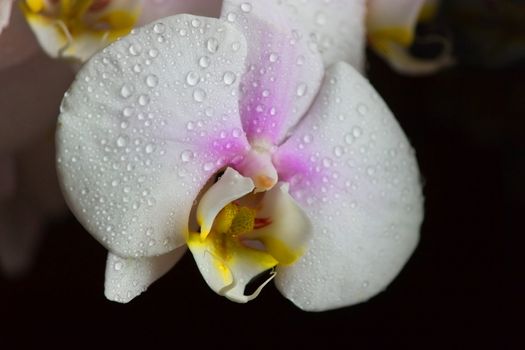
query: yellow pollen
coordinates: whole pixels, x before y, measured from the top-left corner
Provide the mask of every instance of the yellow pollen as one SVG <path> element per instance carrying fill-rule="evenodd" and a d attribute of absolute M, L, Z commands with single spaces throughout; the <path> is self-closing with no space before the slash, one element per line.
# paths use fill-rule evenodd
<path fill-rule="evenodd" d="M 25 2 L 27 6 L 31 11 L 35 12 L 39 12 L 45 7 L 44 0 L 26 0 Z"/>

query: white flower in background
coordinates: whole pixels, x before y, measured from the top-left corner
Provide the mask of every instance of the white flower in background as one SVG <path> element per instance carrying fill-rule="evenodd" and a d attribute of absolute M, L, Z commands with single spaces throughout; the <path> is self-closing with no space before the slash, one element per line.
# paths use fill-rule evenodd
<path fill-rule="evenodd" d="M 435 15 L 439 4 L 438 0 L 368 0 L 366 21 L 368 41 L 372 49 L 386 60 L 394 70 L 405 74 L 416 75 L 433 73 L 453 64 L 450 45 L 444 38 L 427 38 L 423 40 L 439 41 L 444 46 L 443 51 L 438 57 L 431 59 L 423 59 L 415 57 L 408 50 L 416 39 L 415 31 L 418 21 L 426 21 Z"/>
<path fill-rule="evenodd" d="M 318 311 L 342 307 L 367 300 L 385 288 L 400 271 L 417 244 L 423 209 L 419 173 L 413 150 L 390 111 L 366 79 L 347 63 L 337 63 L 324 70 L 317 39 L 305 33 L 290 11 L 274 2 L 224 1 L 221 19 L 183 15 L 166 18 L 137 30 L 98 53 L 83 67 L 63 102 L 57 131 L 58 169 L 68 204 L 83 226 L 109 250 L 106 272 L 105 293 L 109 299 L 127 303 L 175 265 L 188 245 L 205 280 L 214 291 L 236 302 L 248 302 L 272 277 L 281 293 L 302 309 Z M 254 293 L 245 287 L 257 276 L 269 270 L 269 277 Z"/>

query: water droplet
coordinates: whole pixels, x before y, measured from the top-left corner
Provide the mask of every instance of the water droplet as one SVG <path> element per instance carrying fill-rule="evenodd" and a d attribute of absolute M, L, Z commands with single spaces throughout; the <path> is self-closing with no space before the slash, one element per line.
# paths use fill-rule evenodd
<path fill-rule="evenodd" d="M 240 7 L 243 12 L 248 13 L 252 10 L 252 5 L 249 3 L 242 3 Z"/>
<path fill-rule="evenodd" d="M 236 138 L 240 137 L 242 133 L 242 131 L 240 129 L 236 128 L 232 131 L 232 136 Z"/>
<path fill-rule="evenodd" d="M 345 135 L 344 138 L 345 143 L 350 144 L 352 144 L 354 140 L 354 138 L 351 133 L 349 133 Z"/>
<path fill-rule="evenodd" d="M 237 52 L 240 48 L 241 45 L 240 42 L 236 42 L 238 41 L 234 42 L 233 41 L 231 48 L 232 46 L 232 50 L 235 52 Z"/>
<path fill-rule="evenodd" d="M 326 23 L 326 15 L 322 12 L 318 12 L 315 17 L 315 20 L 318 25 L 325 25 Z"/>
<path fill-rule="evenodd" d="M 118 261 L 114 263 L 114 268 L 116 271 L 120 271 L 123 267 L 123 263 L 119 261 Z"/>
<path fill-rule="evenodd" d="M 275 53 L 271 53 L 269 56 L 269 61 L 273 63 L 277 61 L 278 57 L 279 56 Z"/>
<path fill-rule="evenodd" d="M 120 93 L 123 98 L 128 98 L 132 95 L 134 91 L 134 87 L 133 86 L 128 84 L 124 84 L 121 88 Z"/>
<path fill-rule="evenodd" d="M 116 143 L 118 147 L 122 147 L 121 148 L 126 146 L 128 142 L 128 140 L 127 136 L 119 136 L 117 139 Z"/>
<path fill-rule="evenodd" d="M 230 71 L 226 72 L 225 72 L 223 76 L 223 80 L 226 85 L 230 85 L 234 83 L 236 79 L 236 77 L 234 73 Z"/>
<path fill-rule="evenodd" d="M 367 168 L 367 173 L 369 176 L 373 176 L 374 175 L 376 170 L 375 171 L 375 167 L 371 166 Z"/>
<path fill-rule="evenodd" d="M 198 88 L 194 90 L 193 95 L 194 100 L 198 102 L 202 102 L 205 100 L 206 96 L 206 95 L 205 91 L 199 88 Z"/>
<path fill-rule="evenodd" d="M 332 160 L 329 158 L 324 158 L 322 161 L 323 166 L 327 168 L 332 166 Z"/>
<path fill-rule="evenodd" d="M 212 170 L 214 166 L 215 165 L 211 162 L 208 162 L 203 165 L 203 170 L 208 172 Z"/>
<path fill-rule="evenodd" d="M 198 82 L 200 78 L 198 74 L 192 71 L 189 71 L 186 77 L 186 81 L 188 85 L 193 86 L 195 86 Z"/>
<path fill-rule="evenodd" d="M 156 75 L 152 74 L 147 76 L 146 81 L 147 86 L 152 87 L 153 87 L 157 86 L 158 82 L 158 77 Z"/>
<path fill-rule="evenodd" d="M 149 95 L 141 94 L 138 99 L 138 103 L 142 106 L 146 106 L 150 101 Z"/>
<path fill-rule="evenodd" d="M 235 13 L 231 12 L 232 13 L 228 13 L 227 18 L 228 21 L 230 22 L 234 22 L 236 19 L 237 15 Z"/>
<path fill-rule="evenodd" d="M 357 126 L 352 129 L 352 134 L 355 138 L 359 138 L 362 134 L 362 129 L 359 127 Z"/>
<path fill-rule="evenodd" d="M 358 105 L 357 108 L 358 113 L 362 116 L 366 115 L 368 111 L 368 107 L 362 103 Z"/>
<path fill-rule="evenodd" d="M 194 156 L 193 152 L 189 150 L 186 150 L 181 153 L 180 157 L 183 163 L 184 162 L 189 162 Z"/>
<path fill-rule="evenodd" d="M 194 129 L 195 127 L 194 123 L 191 121 L 189 121 L 186 126 L 187 130 L 191 130 L 190 131 Z"/>
<path fill-rule="evenodd" d="M 142 72 L 142 66 L 139 64 L 135 64 L 133 67 L 133 71 L 136 73 L 138 73 Z"/>
<path fill-rule="evenodd" d="M 129 53 L 134 56 L 136 56 L 140 54 L 142 50 L 140 46 L 140 45 L 135 44 L 131 44 L 128 49 Z"/>
<path fill-rule="evenodd" d="M 191 25 L 195 28 L 198 28 L 199 27 L 201 23 L 199 19 L 194 19 L 191 21 Z"/>
<path fill-rule="evenodd" d="M 343 153 L 343 149 L 339 146 L 335 146 L 333 150 L 334 155 L 337 157 L 341 157 Z"/>
<path fill-rule="evenodd" d="M 145 152 L 148 154 L 150 154 L 154 152 L 155 148 L 156 147 L 152 144 L 147 144 L 145 147 Z"/>
<path fill-rule="evenodd" d="M 217 39 L 212 37 L 213 38 L 209 38 L 206 42 L 206 46 L 207 50 L 211 53 L 213 53 L 217 52 L 219 45 L 219 43 Z"/>
<path fill-rule="evenodd" d="M 132 116 L 134 111 L 133 108 L 129 107 L 125 107 L 122 112 L 123 116 L 126 117 L 130 117 Z"/>
<path fill-rule="evenodd" d="M 209 67 L 210 61 L 209 57 L 205 56 L 201 56 L 203 57 L 200 57 L 199 62 L 198 62 L 200 67 L 205 68 Z"/>
<path fill-rule="evenodd" d="M 153 31 L 158 34 L 162 34 L 165 30 L 165 26 L 164 24 L 159 22 L 160 23 L 156 23 L 153 27 Z"/>
<path fill-rule="evenodd" d="M 303 142 L 307 144 L 311 143 L 313 139 L 313 136 L 310 134 L 305 134 L 303 137 Z"/>
<path fill-rule="evenodd" d="M 152 58 L 154 58 L 158 56 L 159 52 L 157 49 L 153 48 L 148 51 L 148 55 Z"/>
<path fill-rule="evenodd" d="M 296 92 L 297 96 L 301 97 L 305 95 L 307 91 L 307 85 L 304 83 L 298 84 Z"/>

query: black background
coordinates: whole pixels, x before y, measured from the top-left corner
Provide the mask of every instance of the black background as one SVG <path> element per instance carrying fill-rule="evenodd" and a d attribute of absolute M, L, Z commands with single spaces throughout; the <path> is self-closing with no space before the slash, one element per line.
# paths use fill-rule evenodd
<path fill-rule="evenodd" d="M 264 347 L 337 346 L 350 349 L 378 347 L 458 348 L 513 347 L 510 328 L 504 336 L 496 330 L 509 321 L 508 311 L 522 306 L 519 302 L 509 303 L 513 297 L 523 297 L 523 256 L 521 247 L 511 243 L 511 236 L 525 233 L 515 222 L 523 214 L 525 193 L 525 68 L 523 64 L 497 69 L 486 69 L 460 65 L 432 76 L 413 78 L 397 74 L 375 56 L 370 55 L 368 72 L 370 80 L 392 109 L 415 148 L 425 183 L 426 213 L 419 246 L 403 271 L 386 291 L 364 304 L 323 313 L 303 313 L 280 295 L 273 285 L 269 285 L 257 299 L 245 305 L 238 305 L 216 295 L 205 285 L 189 253 L 165 276 L 129 304 L 122 305 L 108 301 L 103 297 L 103 286 L 106 252 L 72 217 L 48 225 L 34 266 L 28 275 L 16 280 L 0 277 L 0 348 L 10 349 L 31 345 L 35 347 L 68 345 L 74 348 L 87 344 L 103 348 L 110 343 L 118 347 L 147 344 L 147 348 L 218 347 Z"/>

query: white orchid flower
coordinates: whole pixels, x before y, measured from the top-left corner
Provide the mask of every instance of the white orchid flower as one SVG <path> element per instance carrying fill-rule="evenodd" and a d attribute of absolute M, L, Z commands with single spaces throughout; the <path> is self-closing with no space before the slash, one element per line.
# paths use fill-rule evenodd
<path fill-rule="evenodd" d="M 431 59 L 420 59 L 410 54 L 409 49 L 415 39 L 415 31 L 418 21 L 424 21 L 434 16 L 439 4 L 438 0 L 368 0 L 366 25 L 368 38 L 371 48 L 382 57 L 396 70 L 402 73 L 416 75 L 433 73 L 445 67 L 450 66 L 453 62 L 449 43 L 443 38 L 438 38 L 444 46 L 444 50 L 438 57 Z"/>
<path fill-rule="evenodd" d="M 182 15 L 166 18 L 136 30 L 94 56 L 82 69 L 63 101 L 57 132 L 58 169 L 68 204 L 83 226 L 109 250 L 105 284 L 106 298 L 128 303 L 176 264 L 188 245 L 206 282 L 217 293 L 239 303 L 254 298 L 272 277 L 281 293 L 303 310 L 321 311 L 363 302 L 386 288 L 402 268 L 416 246 L 423 213 L 419 172 L 412 148 L 390 111 L 366 79 L 346 63 L 337 63 L 324 71 L 322 58 L 298 23 L 290 21 L 291 16 L 273 2 L 225 0 L 221 19 Z M 269 269 L 268 279 L 258 287 L 245 286 Z"/>

